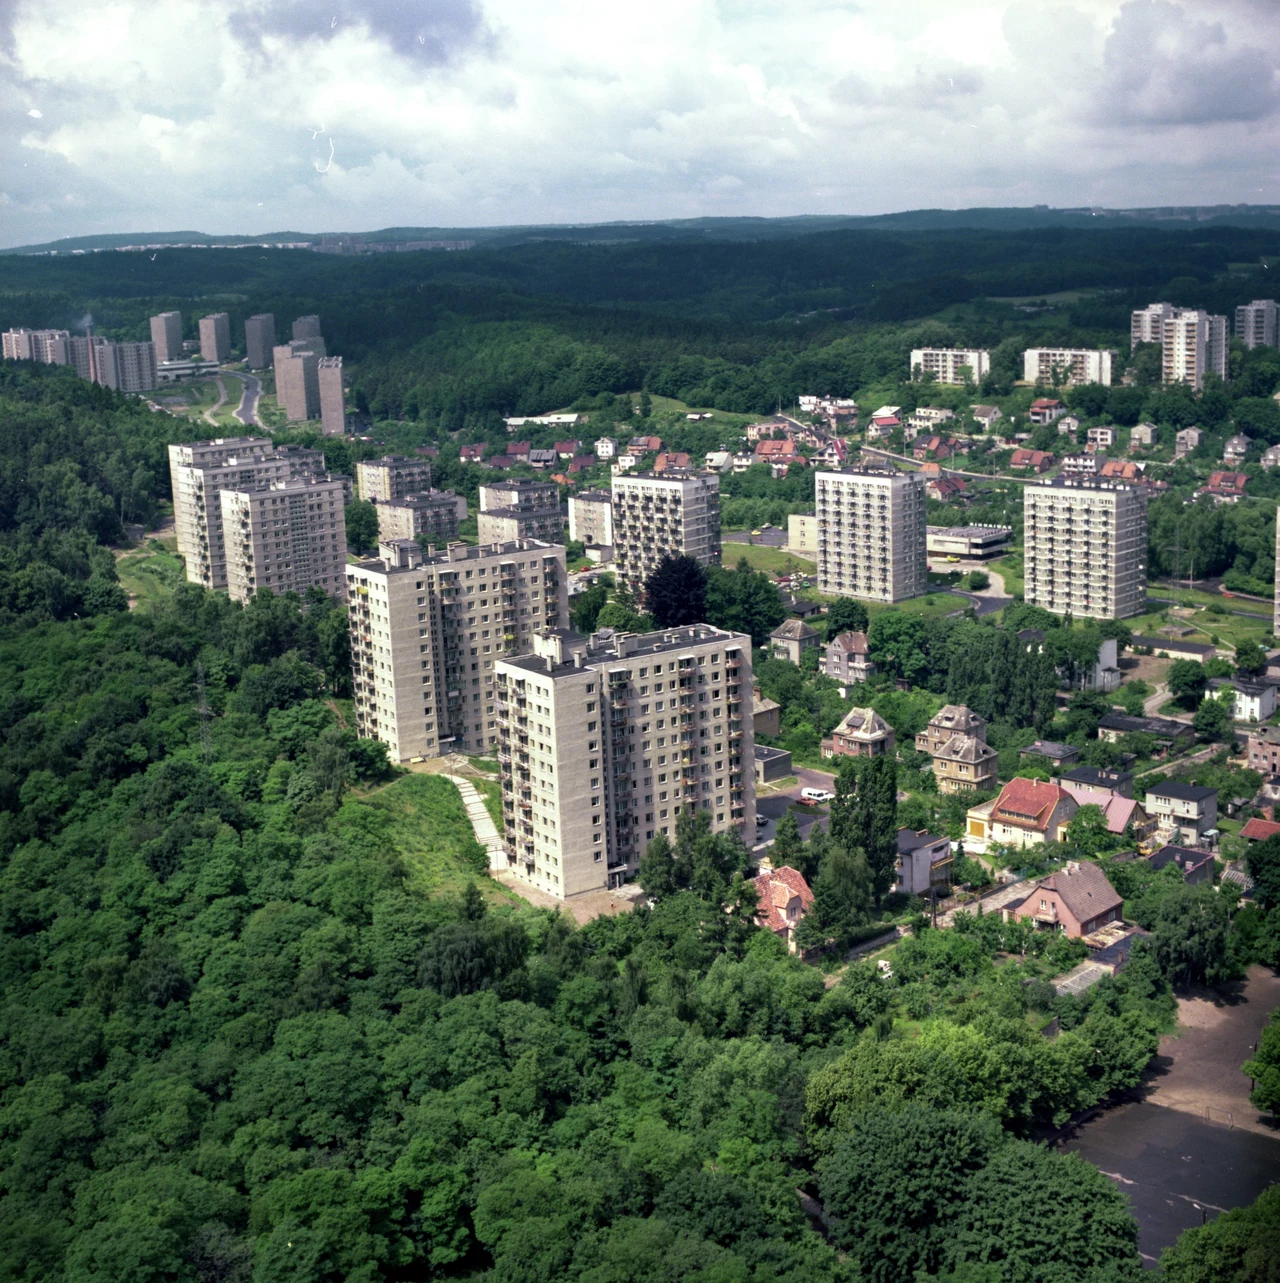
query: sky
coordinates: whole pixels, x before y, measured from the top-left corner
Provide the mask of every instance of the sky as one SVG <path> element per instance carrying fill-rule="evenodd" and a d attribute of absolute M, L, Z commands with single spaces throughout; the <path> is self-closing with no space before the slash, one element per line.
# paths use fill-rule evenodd
<path fill-rule="evenodd" d="M 737 215 L 852 214 L 935 207 L 1280 203 L 1280 31 L 1276 0 L 869 0 L 407 0 L 0 0 L 0 245 L 17 245 L 92 233 L 191 229 L 214 233 L 357 231 L 389 226 L 480 226 Z"/>

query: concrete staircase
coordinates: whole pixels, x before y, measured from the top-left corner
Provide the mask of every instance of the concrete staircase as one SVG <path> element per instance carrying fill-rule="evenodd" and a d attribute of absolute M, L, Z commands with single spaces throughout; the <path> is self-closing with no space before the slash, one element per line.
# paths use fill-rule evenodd
<path fill-rule="evenodd" d="M 447 775 L 448 779 L 457 787 L 477 840 L 486 849 L 490 872 L 497 872 L 508 869 L 508 862 L 503 840 L 490 815 L 483 799 L 468 778 L 456 775 Z"/>

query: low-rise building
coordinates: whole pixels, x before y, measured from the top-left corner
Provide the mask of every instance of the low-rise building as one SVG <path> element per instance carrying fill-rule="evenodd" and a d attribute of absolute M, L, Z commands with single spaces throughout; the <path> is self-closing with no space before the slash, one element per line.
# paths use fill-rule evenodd
<path fill-rule="evenodd" d="M 1195 427 L 1188 427 L 1177 432 L 1175 436 L 1175 459 L 1187 457 L 1199 446 L 1203 437 L 1202 431 Z"/>
<path fill-rule="evenodd" d="M 1017 448 L 1012 454 L 1009 466 L 1011 470 L 1022 471 L 1030 471 L 1037 474 L 1042 474 L 1049 471 L 1054 465 L 1056 461 L 1054 454 L 1049 452 L 1024 448 Z"/>
<path fill-rule="evenodd" d="M 1051 424 L 1065 413 L 1067 408 L 1063 402 L 1056 398 L 1037 398 L 1032 403 L 1028 412 L 1028 418 L 1031 423 L 1037 425 Z"/>
<path fill-rule="evenodd" d="M 1158 429 L 1156 425 L 1144 422 L 1137 425 L 1131 429 L 1129 443 L 1131 452 L 1134 448 L 1154 446 L 1158 441 Z"/>
<path fill-rule="evenodd" d="M 1173 863 L 1182 874 L 1187 885 L 1213 884 L 1215 857 L 1211 852 L 1177 845 L 1163 845 L 1146 859 L 1150 867 L 1157 871 Z"/>
<path fill-rule="evenodd" d="M 1264 726 L 1249 733 L 1247 740 L 1247 762 L 1248 768 L 1266 775 L 1280 775 L 1280 727 Z"/>
<path fill-rule="evenodd" d="M 1195 847 L 1210 845 L 1216 836 L 1217 816 L 1217 790 L 1210 787 L 1193 785 L 1177 779 L 1170 779 L 1147 790 L 1145 796 L 1145 809 L 1155 822 L 1161 836 L 1177 844 Z"/>
<path fill-rule="evenodd" d="M 826 648 L 824 660 L 824 670 L 829 677 L 843 684 L 866 682 L 875 675 L 876 667 L 870 658 L 868 636 L 862 631 L 851 631 L 840 634 L 829 642 Z"/>
<path fill-rule="evenodd" d="M 1062 458 L 1062 475 L 1090 477 L 1099 475 L 1107 461 L 1104 456 L 1087 452 L 1077 452 L 1067 454 Z"/>
<path fill-rule="evenodd" d="M 782 749 L 756 744 L 754 748 L 754 774 L 757 785 L 771 783 L 792 775 L 792 761 L 790 752 Z"/>
<path fill-rule="evenodd" d="M 1117 429 L 1113 426 L 1102 425 L 1089 428 L 1086 435 L 1088 444 L 1100 450 L 1112 447 L 1116 444 L 1117 436 Z"/>
<path fill-rule="evenodd" d="M 1020 847 L 1062 840 L 1068 824 L 1078 808 L 1075 799 L 1057 784 L 1018 777 L 1005 784 L 997 798 L 984 806 L 973 808 L 967 813 L 966 848 L 982 851 L 990 844 Z"/>
<path fill-rule="evenodd" d="M 956 734 L 970 736 L 985 744 L 987 736 L 987 723 L 982 717 L 963 705 L 946 705 L 934 716 L 923 730 L 916 735 L 915 746 L 917 751 L 933 755 Z"/>
<path fill-rule="evenodd" d="M 982 740 L 971 735 L 955 734 L 932 753 L 932 767 L 939 793 L 946 794 L 986 791 L 996 788 L 998 780 L 998 753 Z"/>
<path fill-rule="evenodd" d="M 950 839 L 921 830 L 898 829 L 896 837 L 898 854 L 893 890 L 900 894 L 920 896 L 944 893 L 950 887 L 953 858 Z"/>
<path fill-rule="evenodd" d="M 1084 791 L 1091 795 L 1101 792 L 1123 798 L 1132 798 L 1134 772 L 1080 765 L 1063 774 L 1057 782 L 1079 800 L 1079 794 Z"/>
<path fill-rule="evenodd" d="M 1130 649 L 1134 651 L 1150 649 L 1156 655 L 1162 654 L 1175 659 L 1191 659 L 1202 663 L 1216 657 L 1216 647 L 1209 643 L 1199 643 L 1177 638 L 1141 635 L 1131 636 Z"/>
<path fill-rule="evenodd" d="M 758 689 L 754 689 L 752 700 L 753 731 L 755 735 L 776 738 L 780 737 L 780 703 L 762 696 Z"/>
<path fill-rule="evenodd" d="M 1003 417 L 999 407 L 992 405 L 971 405 L 970 410 L 973 418 L 985 431 L 989 431 L 994 424 Z"/>
<path fill-rule="evenodd" d="M 774 868 L 767 860 L 761 863 L 760 871 L 753 881 L 757 895 L 756 925 L 771 931 L 787 943 L 788 951 L 795 952 L 795 929 L 813 904 L 813 894 L 806 881 L 798 871 L 788 866 Z"/>
<path fill-rule="evenodd" d="M 927 552 L 931 555 L 985 560 L 1002 555 L 1011 545 L 1013 532 L 1010 526 L 931 526 L 927 527 L 926 542 Z"/>
<path fill-rule="evenodd" d="M 1206 496 L 1212 499 L 1215 505 L 1237 503 L 1245 497 L 1248 478 L 1244 473 L 1232 471 L 1215 471 L 1210 474 L 1209 483 L 1196 492 L 1197 496 Z"/>
<path fill-rule="evenodd" d="M 1194 729 L 1190 724 L 1167 718 L 1152 716 L 1135 716 L 1112 711 L 1103 715 L 1099 722 L 1098 737 L 1110 743 L 1117 743 L 1126 735 L 1137 733 L 1152 735 L 1157 743 L 1157 756 L 1161 756 L 1172 750 L 1186 748 L 1194 743 Z"/>
<path fill-rule="evenodd" d="M 1227 439 L 1224 445 L 1223 462 L 1229 465 L 1238 465 L 1243 463 L 1247 455 L 1251 442 L 1250 438 L 1242 434 L 1236 434 Z"/>
<path fill-rule="evenodd" d="M 1271 682 L 1236 678 L 1232 679 L 1214 679 L 1209 683 L 1216 691 L 1230 686 L 1234 696 L 1233 721 L 1259 723 L 1274 715 L 1277 708 L 1277 688 Z"/>
<path fill-rule="evenodd" d="M 936 476 L 927 481 L 925 489 L 928 498 L 941 502 L 948 502 L 966 497 L 968 489 L 967 483 L 961 478 L 946 476 Z"/>
<path fill-rule="evenodd" d="M 802 662 L 803 656 L 806 651 L 817 648 L 820 644 L 820 637 L 816 630 L 799 619 L 787 619 L 771 632 L 769 650 L 774 657 L 787 659 L 798 667 Z"/>
<path fill-rule="evenodd" d="M 1072 745 L 1055 742 L 1037 740 L 1020 750 L 1020 758 L 1034 757 L 1044 759 L 1052 766 L 1059 769 L 1076 761 L 1079 756 L 1079 750 Z"/>
<path fill-rule="evenodd" d="M 1091 805 L 1098 807 L 1101 812 L 1108 832 L 1117 836 L 1127 835 L 1130 840 L 1138 843 L 1145 842 L 1156 827 L 1155 821 L 1150 818 L 1141 804 L 1131 797 L 1123 797 L 1105 789 L 1096 789 L 1059 780 L 1059 785 L 1067 789 L 1080 807 Z"/>
<path fill-rule="evenodd" d="M 1023 900 L 1005 907 L 1002 912 L 1006 921 L 1012 919 L 1029 920 L 1040 926 L 1061 932 L 1071 938 L 1080 938 L 1089 935 L 1110 923 L 1121 921 L 1123 901 L 1098 865 L 1089 861 L 1073 862 L 1035 885 Z"/>
<path fill-rule="evenodd" d="M 606 436 L 598 438 L 594 447 L 597 457 L 601 460 L 608 460 L 615 457 L 618 443 L 615 439 Z"/>
<path fill-rule="evenodd" d="M 883 718 L 870 708 L 852 708 L 833 731 L 830 739 L 822 742 L 821 750 L 824 757 L 893 755 L 895 747 L 894 731 Z"/>

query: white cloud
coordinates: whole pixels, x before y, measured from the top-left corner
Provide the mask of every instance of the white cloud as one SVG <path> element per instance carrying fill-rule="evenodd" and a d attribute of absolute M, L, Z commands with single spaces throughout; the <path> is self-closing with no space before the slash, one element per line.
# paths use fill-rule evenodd
<path fill-rule="evenodd" d="M 1280 198 L 1272 180 L 1254 175 L 1260 140 L 1274 137 L 1279 36 L 1259 0 L 1064 0 L 868 0 L 654 0 L 642 7 L 582 0 L 441 0 L 429 7 L 386 0 L 247 0 L 229 9 L 201 0 L 71 0 L 51 10 L 27 0 L 0 3 L 0 164 L 5 242 L 15 243 L 91 231 L 188 227 L 241 232 L 686 216 L 704 213 L 872 212 L 929 205 L 1213 202 Z"/>

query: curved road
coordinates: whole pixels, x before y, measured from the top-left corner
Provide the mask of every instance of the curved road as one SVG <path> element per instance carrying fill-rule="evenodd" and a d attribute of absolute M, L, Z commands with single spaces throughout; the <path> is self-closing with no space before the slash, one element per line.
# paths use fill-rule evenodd
<path fill-rule="evenodd" d="M 238 372 L 233 376 L 242 382 L 242 395 L 240 403 L 233 415 L 244 425 L 258 425 L 257 406 L 262 390 L 261 380 L 252 374 Z"/>

